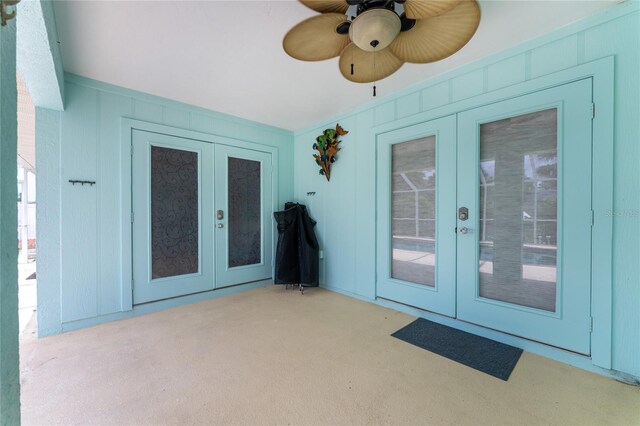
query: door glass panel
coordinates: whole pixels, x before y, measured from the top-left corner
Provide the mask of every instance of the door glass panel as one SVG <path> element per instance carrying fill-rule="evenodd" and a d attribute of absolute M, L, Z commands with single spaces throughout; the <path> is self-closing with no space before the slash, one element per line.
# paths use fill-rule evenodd
<path fill-rule="evenodd" d="M 151 211 L 152 279 L 195 273 L 199 271 L 199 239 L 198 156 L 196 152 L 153 146 L 151 150 Z"/>
<path fill-rule="evenodd" d="M 392 278 L 433 287 L 435 283 L 435 239 L 436 219 L 435 215 L 436 177 L 435 150 L 436 140 L 435 135 L 417 140 L 395 144 L 392 148 L 392 261 L 391 274 Z"/>
<path fill-rule="evenodd" d="M 261 163 L 258 161 L 229 157 L 228 162 L 228 240 L 228 267 L 235 267 L 261 263 L 261 242 L 262 228 L 261 213 L 262 209 L 261 192 Z"/>
<path fill-rule="evenodd" d="M 556 311 L 557 219 L 558 158 L 557 151 L 557 112 L 555 108 L 483 124 L 480 129 L 480 227 L 479 296 L 552 312 Z"/>

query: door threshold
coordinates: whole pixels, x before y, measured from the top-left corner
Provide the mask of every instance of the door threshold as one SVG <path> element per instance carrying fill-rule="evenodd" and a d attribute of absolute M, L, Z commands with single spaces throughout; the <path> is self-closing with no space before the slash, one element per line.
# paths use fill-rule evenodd
<path fill-rule="evenodd" d="M 159 299 L 138 303 L 134 302 L 133 306 L 134 308 L 156 303 L 169 301 L 183 298 L 211 293 L 227 289 L 231 289 L 235 287 L 243 286 L 255 283 L 268 281 L 273 279 L 271 277 L 267 278 L 249 281 L 241 283 L 224 286 L 197 292 L 191 293 L 175 296 Z"/>
<path fill-rule="evenodd" d="M 522 336 L 504 331 L 486 326 L 468 321 L 457 318 L 454 319 L 460 322 L 496 332 L 515 337 L 516 338 L 547 346 L 555 349 L 560 350 L 580 356 L 585 357 L 590 359 L 592 354 L 586 354 L 544 342 Z"/>
<path fill-rule="evenodd" d="M 511 333 L 468 321 L 455 317 L 448 316 L 440 313 L 404 303 L 395 301 L 387 298 L 377 296 L 375 300 L 381 300 L 389 304 L 405 306 L 414 310 L 431 315 L 437 316 L 447 320 L 461 323 L 498 333 L 537 344 L 547 346 L 547 347 L 566 352 L 590 359 L 590 354 L 585 354 L 544 342 Z M 415 315 L 421 317 L 425 317 L 422 315 Z M 453 327 L 459 329 L 461 327 Z"/>
<path fill-rule="evenodd" d="M 375 300 L 383 300 L 383 301 L 404 306 L 423 312 L 429 313 L 430 314 L 435 315 L 448 319 L 452 320 L 456 320 L 457 318 L 440 313 L 412 305 L 401 302 L 395 301 L 394 300 L 378 296 L 377 295 Z"/>

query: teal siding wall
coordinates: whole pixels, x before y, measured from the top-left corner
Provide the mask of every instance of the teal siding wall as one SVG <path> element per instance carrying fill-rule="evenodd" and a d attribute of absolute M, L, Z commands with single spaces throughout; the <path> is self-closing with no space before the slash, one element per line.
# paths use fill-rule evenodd
<path fill-rule="evenodd" d="M 278 192 L 280 204 L 292 197 L 293 169 L 292 165 L 293 137 L 292 132 L 217 113 L 67 74 L 65 85 L 66 108 L 64 112 L 38 108 L 36 123 L 36 152 L 38 160 L 38 291 L 38 323 L 40 336 L 61 332 L 66 323 L 109 315 L 122 311 L 122 251 L 121 176 L 126 172 L 120 167 L 122 150 L 128 150 L 121 139 L 121 118 L 125 117 L 242 140 L 279 148 Z M 96 180 L 96 186 L 71 186 L 69 179 Z"/>
<path fill-rule="evenodd" d="M 17 267 L 18 255 L 16 246 L 17 236 L 17 121 L 16 104 L 17 100 L 16 77 L 16 19 L 7 22 L 6 26 L 0 28 L 0 234 L 0 425 L 20 424 L 20 397 L 18 323 L 18 272 Z"/>
<path fill-rule="evenodd" d="M 437 117 L 438 108 L 485 95 L 496 90 L 608 56 L 615 56 L 614 211 L 622 216 L 614 217 L 613 290 L 613 344 L 612 369 L 640 377 L 640 218 L 640 177 L 639 126 L 640 108 L 640 10 L 638 2 L 627 2 L 605 12 L 504 52 L 424 82 L 394 95 L 374 101 L 295 134 L 295 193 L 298 200 L 307 204 L 312 214 L 318 221 L 318 232 L 325 258 L 321 264 L 321 282 L 325 287 L 372 300 L 375 296 L 375 201 L 376 197 L 375 144 L 372 128 L 385 123 L 389 128 L 406 126 L 410 117 L 419 114 L 426 119 Z M 333 165 L 330 184 L 320 175 L 311 157 L 313 140 L 325 128 L 334 126 L 337 121 L 351 133 L 344 137 L 339 161 Z M 316 191 L 316 196 L 306 196 L 308 191 Z M 609 212 L 598 211 L 595 215 L 605 215 Z"/>

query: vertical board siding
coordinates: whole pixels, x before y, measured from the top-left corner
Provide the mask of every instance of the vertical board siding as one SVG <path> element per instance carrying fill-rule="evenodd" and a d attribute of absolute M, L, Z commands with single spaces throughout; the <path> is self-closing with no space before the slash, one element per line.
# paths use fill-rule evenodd
<path fill-rule="evenodd" d="M 60 137 L 60 112 L 36 107 L 36 150 L 37 166 L 36 181 L 37 193 L 36 218 L 38 226 L 36 227 L 38 252 L 49 254 L 40 256 L 37 261 L 38 275 L 38 299 L 37 320 L 39 327 L 39 335 L 47 335 L 61 332 L 60 271 L 61 243 L 60 208 L 61 204 Z"/>
<path fill-rule="evenodd" d="M 403 118 L 412 115 L 419 113 L 421 109 L 420 106 L 420 92 L 415 92 L 407 96 L 401 98 L 397 100 L 396 105 L 396 115 L 397 119 Z"/>
<path fill-rule="evenodd" d="M 355 293 L 370 299 L 375 298 L 375 278 L 376 270 L 375 247 L 375 238 L 353 238 L 357 236 L 375 236 L 375 221 L 376 213 L 374 208 L 376 197 L 375 168 L 369 165 L 376 164 L 376 156 L 375 141 L 372 130 L 374 119 L 373 112 L 369 110 L 357 115 L 356 122 L 355 135 L 352 139 L 356 146 L 357 161 L 356 166 L 356 181 L 359 185 L 352 185 L 355 193 L 356 221 L 353 230 L 355 234 L 345 235 L 355 241 L 356 256 L 354 260 L 354 267 L 357 274 Z"/>
<path fill-rule="evenodd" d="M 61 216 L 61 245 L 62 249 L 61 268 L 62 322 L 96 316 L 97 276 L 97 193 L 100 189 L 102 181 L 93 186 L 85 185 L 72 185 L 69 180 L 88 180 L 97 181 L 96 163 L 97 159 L 97 110 L 98 94 L 96 90 L 86 90 L 74 84 L 68 84 L 66 88 L 67 110 L 67 119 L 62 121 L 61 136 Z"/>
<path fill-rule="evenodd" d="M 616 55 L 614 108 L 615 112 L 614 171 L 614 226 L 613 230 L 614 250 L 613 280 L 614 284 L 613 307 L 613 368 L 640 376 L 640 282 L 640 250 L 638 237 L 640 233 L 640 221 L 638 213 L 640 209 L 640 126 L 637 121 L 640 116 L 640 30 L 640 13 L 635 13 L 590 29 L 584 32 L 584 61 L 588 62 L 603 56 Z M 608 212 L 595 212 L 596 215 L 604 215 Z"/>
<path fill-rule="evenodd" d="M 581 26 L 572 33 L 564 27 L 554 41 L 553 34 L 547 35 L 538 43 L 531 41 L 526 48 L 515 48 L 493 61 L 489 58 L 478 65 L 470 64 L 467 72 L 455 70 L 452 77 L 438 76 L 432 84 L 425 82 L 390 101 L 383 99 L 334 119 L 343 124 L 355 117 L 355 124 L 344 143 L 355 147 L 355 152 L 350 150 L 342 154 L 356 157 L 355 174 L 345 173 L 348 162 L 339 162 L 334 165 L 336 169 L 330 184 L 318 175 L 310 156 L 313 139 L 331 123 L 295 134 L 295 193 L 299 200 L 304 201 L 308 190 L 318 190 L 314 205 L 321 201 L 318 227 L 326 257 L 323 262 L 325 278 L 321 283 L 330 288 L 368 298 L 375 298 L 375 271 L 377 262 L 375 248 L 376 171 L 375 136 L 371 128 L 386 123 L 384 127 L 392 128 L 395 121 L 400 126 L 406 125 L 406 117 L 414 113 L 418 93 L 421 112 L 426 112 L 443 106 L 591 61 L 615 55 L 615 76 L 614 205 L 617 212 L 629 212 L 626 216 L 614 217 L 613 290 L 613 369 L 640 377 L 640 308 L 640 246 L 638 239 L 640 224 L 637 214 L 640 209 L 640 144 L 640 127 L 637 123 L 640 115 L 640 89 L 638 77 L 640 73 L 640 13 L 637 9 L 612 18 L 605 17 L 589 26 Z M 357 216 L 352 228 L 334 222 L 353 213 Z M 355 286 L 345 277 L 355 277 Z M 594 212 L 603 216 L 607 212 Z"/>
<path fill-rule="evenodd" d="M 331 239 L 335 250 L 331 254 L 338 257 L 339 261 L 344 263 L 344 267 L 339 272 L 341 276 L 332 276 L 338 271 L 334 269 L 328 270 L 328 280 L 331 275 L 331 282 L 343 281 L 343 288 L 350 292 L 355 292 L 355 269 L 356 257 L 354 240 L 350 235 L 355 226 L 355 220 L 357 213 L 357 207 L 355 203 L 355 187 L 351 185 L 343 190 L 334 191 L 332 186 L 327 185 L 327 193 L 328 199 L 325 205 L 325 231 L 332 229 L 330 233 L 325 232 L 326 239 Z M 357 179 L 354 173 L 355 165 L 358 160 L 356 146 L 356 118 L 352 116 L 340 123 L 345 128 L 351 132 L 342 137 L 342 151 L 338 154 L 339 160 L 332 165 L 332 178 L 339 182 L 353 182 Z M 334 208 L 341 205 L 339 209 Z"/>
<path fill-rule="evenodd" d="M 487 66 L 487 90 L 491 91 L 495 90 L 525 81 L 526 77 L 526 68 L 525 55 L 521 54 Z"/>
<path fill-rule="evenodd" d="M 325 200 L 326 179 L 318 174 L 320 167 L 316 164 L 312 155 L 314 151 L 312 146 L 315 142 L 315 138 L 325 129 L 320 130 L 311 130 L 299 136 L 298 144 L 295 148 L 293 164 L 295 164 L 295 171 L 294 190 L 295 198 L 301 203 L 306 205 L 310 215 L 317 223 L 315 230 L 320 247 L 326 252 L 326 242 L 324 237 L 325 223 L 324 211 L 323 207 L 326 205 Z M 327 261 L 326 257 L 320 260 L 320 265 L 319 278 L 320 284 L 326 284 L 325 267 Z M 283 202 L 278 207 L 283 208 Z M 316 193 L 312 195 L 307 193 Z"/>
<path fill-rule="evenodd" d="M 569 68 L 578 64 L 577 56 L 578 52 L 577 35 L 573 35 L 560 40 L 532 50 L 531 53 L 531 77 L 533 78 L 561 70 Z"/>
<path fill-rule="evenodd" d="M 191 125 L 191 117 L 190 112 L 168 107 L 163 107 L 163 124 L 174 127 L 189 129 Z"/>
<path fill-rule="evenodd" d="M 432 86 L 422 90 L 421 94 L 422 102 L 422 111 L 426 111 L 448 104 L 450 101 L 451 96 L 450 91 L 450 83 L 448 81 Z"/>
<path fill-rule="evenodd" d="M 127 171 L 120 166 L 123 150 L 129 150 L 128 141 L 122 141 L 121 119 L 125 117 L 257 143 L 278 148 L 278 184 L 279 203 L 291 199 L 293 194 L 292 135 L 289 131 L 229 116 L 75 76 L 67 75 L 66 89 L 67 103 L 64 113 L 39 109 L 36 122 L 37 134 L 36 147 L 39 158 L 47 160 L 38 162 L 38 177 L 39 265 L 38 327 L 40 336 L 58 333 L 64 328 L 65 323 L 113 314 L 123 310 L 122 245 L 123 220 L 121 178 Z M 70 185 L 69 179 L 96 180 L 96 186 Z"/>
<path fill-rule="evenodd" d="M 0 424 L 5 425 L 20 424 L 20 378 L 18 300 L 18 251 L 16 247 L 17 236 L 17 210 L 16 206 L 17 192 L 17 113 L 16 54 L 16 20 L 9 20 L 0 28 L 0 132 L 1 136 L 0 151 L 0 368 Z"/>
<path fill-rule="evenodd" d="M 191 126 L 193 130 L 212 134 L 216 133 L 215 124 L 215 120 L 211 117 L 201 114 L 196 113 L 192 113 L 191 118 Z"/>
<path fill-rule="evenodd" d="M 134 99 L 133 113 L 133 117 L 139 120 L 151 122 L 156 123 L 162 123 L 163 117 L 163 106 L 159 104 L 152 103 Z"/>
<path fill-rule="evenodd" d="M 119 211 L 121 207 L 120 180 L 112 178 L 116 172 L 120 176 L 123 172 L 121 162 L 120 124 L 117 120 L 109 119 L 114 116 L 132 116 L 132 103 L 130 98 L 112 93 L 101 92 L 99 110 L 99 161 L 96 165 L 99 169 L 98 179 L 100 183 L 98 206 L 99 265 L 97 301 L 98 315 L 103 315 L 121 310 L 122 299 L 120 282 L 121 260 L 121 246 L 113 242 L 120 233 L 120 214 L 111 214 L 111 206 L 116 207 Z M 102 165 L 117 165 L 109 167 Z"/>
<path fill-rule="evenodd" d="M 474 71 L 453 79 L 451 80 L 452 84 L 452 99 L 454 102 L 482 94 L 484 91 L 484 69 L 479 69 Z"/>
<path fill-rule="evenodd" d="M 381 105 L 375 108 L 375 124 L 378 125 L 393 121 L 396 119 L 395 114 L 396 110 L 395 105 L 395 100 Z"/>

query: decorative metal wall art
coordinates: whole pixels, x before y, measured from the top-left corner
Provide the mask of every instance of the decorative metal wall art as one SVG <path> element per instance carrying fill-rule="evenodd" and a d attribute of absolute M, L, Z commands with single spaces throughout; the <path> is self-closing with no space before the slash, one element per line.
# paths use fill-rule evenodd
<path fill-rule="evenodd" d="M 342 149 L 337 145 L 341 142 L 338 138 L 349 133 L 345 130 L 337 123 L 335 129 L 328 128 L 316 138 L 316 141 L 313 145 L 313 149 L 319 153 L 312 154 L 316 161 L 316 164 L 320 166 L 319 174 L 324 175 L 329 182 L 330 180 L 330 170 L 331 164 L 338 160 L 336 154 Z"/>
<path fill-rule="evenodd" d="M 15 7 L 21 0 L 0 0 L 0 25 L 4 27 L 8 23 L 6 22 L 16 17 L 16 13 Z M 14 6 L 14 10 L 10 12 L 7 11 L 7 7 Z"/>

